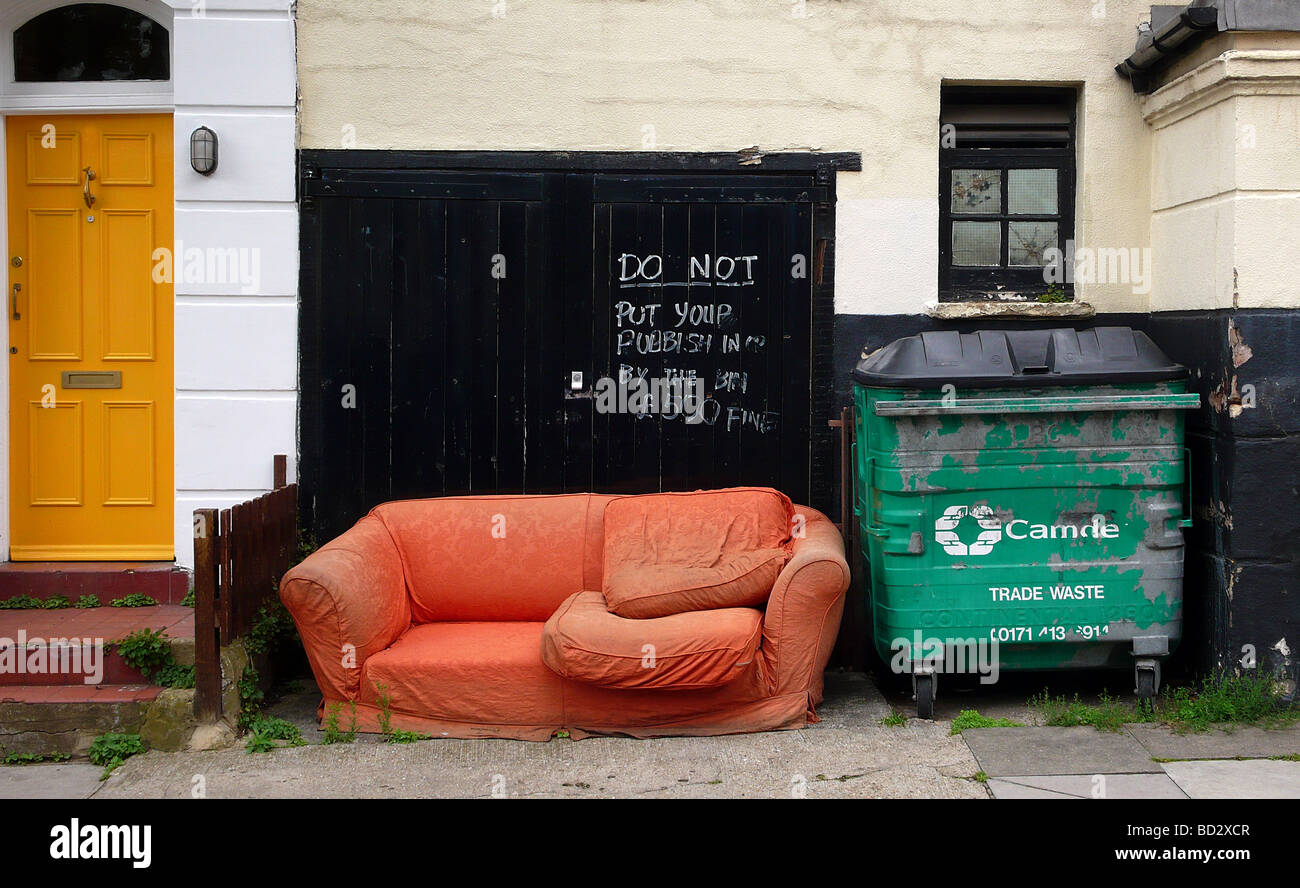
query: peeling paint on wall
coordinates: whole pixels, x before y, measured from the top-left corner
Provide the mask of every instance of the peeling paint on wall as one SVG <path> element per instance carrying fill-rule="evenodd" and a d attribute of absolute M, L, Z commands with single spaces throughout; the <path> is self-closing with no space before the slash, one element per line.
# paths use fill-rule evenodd
<path fill-rule="evenodd" d="M 1235 323 L 1233 319 L 1229 318 L 1228 323 L 1228 340 L 1231 350 L 1232 360 L 1234 368 L 1239 368 L 1253 357 L 1252 349 L 1245 342 L 1240 329 Z"/>

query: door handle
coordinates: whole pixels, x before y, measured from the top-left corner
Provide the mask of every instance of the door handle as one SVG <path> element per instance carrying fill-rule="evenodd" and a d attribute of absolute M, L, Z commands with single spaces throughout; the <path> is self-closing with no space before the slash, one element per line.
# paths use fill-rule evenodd
<path fill-rule="evenodd" d="M 12 286 L 12 291 L 11 300 L 12 310 L 11 314 L 13 320 L 20 320 L 21 318 L 18 307 L 18 297 L 21 287 L 20 283 L 15 282 Z"/>
<path fill-rule="evenodd" d="M 91 167 L 88 166 L 82 170 L 85 174 L 85 182 L 83 188 L 83 198 L 88 209 L 92 208 L 96 198 L 90 191 L 90 184 L 96 177 Z"/>

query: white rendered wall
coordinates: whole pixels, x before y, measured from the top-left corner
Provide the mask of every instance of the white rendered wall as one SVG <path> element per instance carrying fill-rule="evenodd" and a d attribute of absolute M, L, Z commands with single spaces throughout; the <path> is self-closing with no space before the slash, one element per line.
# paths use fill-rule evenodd
<path fill-rule="evenodd" d="M 177 266 L 195 248 L 203 251 L 203 275 L 175 274 L 176 416 L 175 422 L 176 552 L 178 563 L 192 566 L 192 511 L 197 508 L 230 506 L 271 488 L 273 454 L 289 454 L 291 481 L 296 476 L 297 292 L 297 210 L 295 200 L 295 116 L 296 90 L 294 25 L 288 0 L 175 0 L 174 61 L 175 103 L 175 178 Z M 189 134 L 200 125 L 218 133 L 219 165 L 207 178 L 192 171 L 189 160 Z M 240 273 L 208 273 L 206 259 L 214 256 L 213 269 L 233 254 Z"/>

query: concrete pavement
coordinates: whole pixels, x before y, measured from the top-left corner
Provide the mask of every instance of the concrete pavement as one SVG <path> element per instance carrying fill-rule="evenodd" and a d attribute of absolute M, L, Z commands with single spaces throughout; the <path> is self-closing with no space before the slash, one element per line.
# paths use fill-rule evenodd
<path fill-rule="evenodd" d="M 1036 727 L 968 730 L 962 735 L 988 778 L 988 786 L 994 798 L 1300 798 L 1300 761 L 1284 760 L 1300 748 L 1300 725 L 1274 730 L 1247 727 L 1198 733 L 1179 733 L 1163 725 L 1132 725 L 1118 732 L 1101 732 L 1089 727 Z"/>
<path fill-rule="evenodd" d="M 707 738 L 553 740 L 545 744 L 500 740 L 436 740 L 396 746 L 362 734 L 355 743 L 323 746 L 313 718 L 317 694 L 311 685 L 280 700 L 270 711 L 299 725 L 309 745 L 250 756 L 242 746 L 196 754 L 152 752 L 130 759 L 103 783 L 100 768 L 82 762 L 0 767 L 0 797 L 188 798 L 199 792 L 209 797 L 628 797 L 1213 798 L 1300 797 L 1300 762 L 1277 759 L 1300 752 L 1300 726 L 1279 730 L 1246 729 L 1182 735 L 1158 725 L 1132 725 L 1115 734 L 1082 728 L 1035 727 L 967 730 L 961 737 L 948 734 L 956 706 L 940 710 L 941 721 L 910 720 L 896 727 L 880 724 L 892 706 L 867 676 L 841 673 L 827 676 L 827 699 L 819 709 L 821 721 L 805 730 Z M 1005 714 L 1032 720 L 1032 711 L 1008 701 Z"/>

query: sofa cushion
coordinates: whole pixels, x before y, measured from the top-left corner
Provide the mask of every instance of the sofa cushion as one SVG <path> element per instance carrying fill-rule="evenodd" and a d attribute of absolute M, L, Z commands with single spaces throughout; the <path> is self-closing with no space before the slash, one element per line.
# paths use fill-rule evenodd
<path fill-rule="evenodd" d="M 653 618 L 695 610 L 762 606 L 788 556 L 791 538 L 793 507 L 787 496 L 769 488 L 734 488 L 721 490 L 649 495 L 616 499 L 607 505 L 604 516 L 604 593 L 609 611 L 628 618 Z"/>
<path fill-rule="evenodd" d="M 541 636 L 541 659 L 560 677 L 607 687 L 673 690 L 688 690 L 721 686 L 734 680 L 751 667 L 761 639 L 762 613 L 752 608 L 732 608 L 682 613 L 655 619 L 627 619 L 609 612 L 601 592 L 583 591 L 567 599 L 544 626 Z"/>
<path fill-rule="evenodd" d="M 389 530 L 400 554 L 410 596 L 412 621 L 418 624 L 445 621 L 545 621 L 566 597 L 584 588 L 594 588 L 600 584 L 601 528 L 602 509 L 609 497 L 587 494 L 526 496 L 471 496 L 390 502 L 372 510 Z"/>
<path fill-rule="evenodd" d="M 789 555 L 783 548 L 745 551 L 721 556 L 717 563 L 708 567 L 671 564 L 630 564 L 613 567 L 605 580 L 606 603 L 611 612 L 627 618 L 642 619 L 723 607 L 763 607 Z"/>
<path fill-rule="evenodd" d="M 562 680 L 543 665 L 538 653 L 543 624 L 539 622 L 446 622 L 413 626 L 388 649 L 369 657 L 362 666 L 361 702 L 378 706 L 378 684 L 382 684 L 392 710 L 443 721 L 516 726 L 553 724 L 558 728 L 563 722 Z"/>

